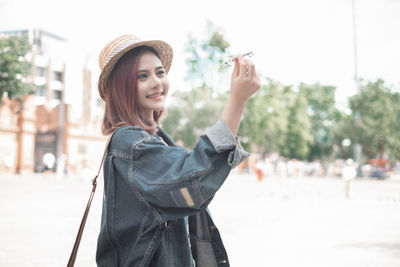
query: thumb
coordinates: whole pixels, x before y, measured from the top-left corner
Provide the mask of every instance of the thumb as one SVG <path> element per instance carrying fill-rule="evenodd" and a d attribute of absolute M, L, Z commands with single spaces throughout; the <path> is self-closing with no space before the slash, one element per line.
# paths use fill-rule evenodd
<path fill-rule="evenodd" d="M 239 64 L 238 59 L 236 56 L 234 59 L 234 65 L 235 63 L 234 68 L 232 74 L 232 78 L 235 77 L 237 77 L 239 74 Z"/>

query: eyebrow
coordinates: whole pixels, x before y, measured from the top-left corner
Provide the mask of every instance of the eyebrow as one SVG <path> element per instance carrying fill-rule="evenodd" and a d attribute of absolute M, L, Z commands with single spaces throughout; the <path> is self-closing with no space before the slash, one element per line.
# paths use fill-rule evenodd
<path fill-rule="evenodd" d="M 149 71 L 146 69 L 142 69 L 137 71 L 139 72 L 137 73 L 145 72 Z M 164 67 L 163 66 L 159 66 L 155 68 L 155 70 L 164 69 Z"/>

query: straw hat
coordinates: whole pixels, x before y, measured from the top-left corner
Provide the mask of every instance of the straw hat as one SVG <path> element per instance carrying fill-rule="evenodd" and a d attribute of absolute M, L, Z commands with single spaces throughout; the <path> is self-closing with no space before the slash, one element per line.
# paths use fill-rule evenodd
<path fill-rule="evenodd" d="M 104 47 L 99 56 L 99 64 L 101 72 L 99 79 L 98 86 L 99 94 L 104 101 L 106 95 L 108 79 L 115 65 L 120 58 L 127 52 L 137 47 L 144 46 L 148 46 L 152 48 L 157 52 L 164 67 L 166 72 L 168 73 L 172 62 L 173 55 L 173 51 L 170 45 L 160 40 L 154 40 L 142 41 L 137 37 L 133 35 L 123 35 L 111 41 Z"/>

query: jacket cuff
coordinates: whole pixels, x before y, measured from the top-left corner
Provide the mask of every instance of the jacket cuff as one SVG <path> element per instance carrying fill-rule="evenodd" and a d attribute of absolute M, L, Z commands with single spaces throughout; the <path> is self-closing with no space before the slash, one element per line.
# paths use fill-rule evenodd
<path fill-rule="evenodd" d="M 228 126 L 221 117 L 215 124 L 206 130 L 206 135 L 210 141 L 217 153 L 228 150 L 231 150 L 228 157 L 228 163 L 233 169 L 237 166 L 244 160 L 249 156 L 249 153 L 245 151 L 242 147 L 238 138 L 234 136 L 232 132 Z"/>

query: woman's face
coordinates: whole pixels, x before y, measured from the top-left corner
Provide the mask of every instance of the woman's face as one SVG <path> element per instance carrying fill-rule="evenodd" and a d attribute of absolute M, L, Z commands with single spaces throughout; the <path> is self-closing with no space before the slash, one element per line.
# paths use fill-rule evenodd
<path fill-rule="evenodd" d="M 169 81 L 167 77 L 166 72 L 159 58 L 154 54 L 150 52 L 145 52 L 139 59 L 138 65 L 137 78 L 137 92 L 138 104 L 140 111 L 142 117 L 147 120 L 153 120 L 153 111 L 161 111 L 165 109 L 165 101 L 169 88 Z"/>

